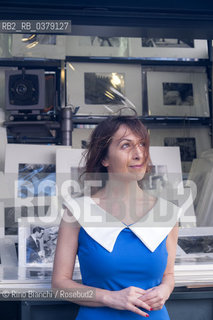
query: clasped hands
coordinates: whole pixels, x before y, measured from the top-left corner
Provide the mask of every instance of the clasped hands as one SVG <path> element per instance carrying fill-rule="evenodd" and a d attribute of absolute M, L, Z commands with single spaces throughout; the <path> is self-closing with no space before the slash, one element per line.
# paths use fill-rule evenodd
<path fill-rule="evenodd" d="M 124 310 L 128 310 L 138 314 L 144 317 L 149 317 L 149 314 L 140 309 L 141 308 L 149 311 L 162 309 L 163 306 L 170 295 L 168 287 L 164 284 L 160 284 L 160 285 L 146 290 L 136 287 L 132 286 L 118 291 L 111 291 L 110 297 L 107 304 L 110 307 L 117 309 Z"/>

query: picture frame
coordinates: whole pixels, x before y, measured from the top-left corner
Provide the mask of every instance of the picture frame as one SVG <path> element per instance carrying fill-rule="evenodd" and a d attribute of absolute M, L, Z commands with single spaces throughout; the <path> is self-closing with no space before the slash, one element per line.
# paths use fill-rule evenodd
<path fill-rule="evenodd" d="M 181 261 L 187 260 L 198 261 L 208 262 L 213 260 L 213 227 L 196 227 L 192 228 L 179 228 L 178 245 L 176 260 L 180 259 Z"/>
<path fill-rule="evenodd" d="M 194 69 L 180 68 L 176 71 L 169 68 L 154 68 L 150 69 L 143 69 L 143 72 L 146 77 L 147 83 L 148 114 L 150 116 L 186 117 L 210 117 L 209 109 L 208 92 L 207 75 L 204 68 Z M 142 109 L 146 109 L 144 105 Z"/>
<path fill-rule="evenodd" d="M 211 148 L 211 140 L 210 131 L 209 127 L 201 126 L 203 127 L 194 127 L 184 126 L 181 131 L 176 127 L 169 127 L 168 129 L 162 128 L 149 128 L 150 138 L 150 146 L 180 146 L 181 160 L 182 170 L 183 174 L 190 172 L 191 165 L 194 158 L 198 158 L 201 156 L 202 152 L 207 150 Z"/>
<path fill-rule="evenodd" d="M 150 193 L 155 196 L 162 197 L 177 204 L 178 204 L 178 200 L 179 194 L 183 194 L 184 192 L 182 177 L 182 173 L 180 157 L 180 152 L 179 147 L 164 147 L 150 146 L 150 156 L 152 163 L 151 169 L 149 173 L 145 175 L 140 185 L 145 191 Z"/>
<path fill-rule="evenodd" d="M 181 39 L 149 38 L 129 38 L 129 54 L 131 57 L 152 58 L 156 58 L 163 59 L 161 58 L 180 59 L 208 59 L 208 53 L 207 40 L 190 40 L 187 42 Z"/>
<path fill-rule="evenodd" d="M 12 56 L 17 57 L 41 58 L 46 59 L 56 59 L 65 60 L 65 49 L 66 37 L 63 35 L 57 35 L 35 34 L 12 34 Z"/>
<path fill-rule="evenodd" d="M 22 218 L 31 217 L 45 217 L 52 216 L 54 213 L 51 204 L 42 206 L 22 207 L 15 207 L 14 200 L 9 202 L 11 203 L 10 204 L 2 203 L 0 201 L 0 238 L 8 239 L 12 239 L 14 241 L 18 242 L 18 220 Z M 52 201 L 52 205 L 55 204 L 56 203 Z"/>
<path fill-rule="evenodd" d="M 129 39 L 124 37 L 110 37 L 88 36 L 71 36 L 66 36 L 66 56 L 92 56 L 97 57 L 95 56 L 102 57 L 127 57 L 129 53 Z"/>
<path fill-rule="evenodd" d="M 141 88 L 142 78 L 140 65 L 100 63 L 67 63 L 67 105 L 76 106 L 80 107 L 76 115 L 89 115 L 93 116 L 100 115 L 114 115 L 118 113 L 121 108 L 125 109 L 127 113 L 133 114 L 129 108 L 133 108 L 137 111 L 138 115 L 142 115 L 142 97 Z"/>
<path fill-rule="evenodd" d="M 9 198 L 15 199 L 17 203 L 25 203 L 25 198 L 27 199 L 31 198 L 31 202 L 35 205 L 45 205 L 44 199 L 50 203 L 51 197 L 56 195 L 56 150 L 61 148 L 63 146 L 49 145 L 11 144 L 7 144 L 5 162 L 5 172 L 8 177 L 8 182 L 10 193 Z"/>
<path fill-rule="evenodd" d="M 27 218 L 23 218 L 19 220 L 18 250 L 19 254 L 18 259 L 20 267 L 38 267 L 42 268 L 46 267 L 48 268 L 52 267 L 53 263 L 54 257 L 57 241 L 57 237 L 59 225 L 58 221 L 51 217 L 45 217 L 35 218 L 29 217 Z"/>

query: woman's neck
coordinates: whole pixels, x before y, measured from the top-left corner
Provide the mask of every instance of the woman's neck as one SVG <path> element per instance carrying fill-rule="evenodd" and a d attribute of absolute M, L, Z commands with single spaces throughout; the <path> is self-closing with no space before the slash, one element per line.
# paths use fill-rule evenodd
<path fill-rule="evenodd" d="M 141 197 L 143 193 L 142 189 L 139 188 L 137 181 L 129 182 L 122 181 L 108 180 L 105 187 L 100 193 L 100 197 L 103 199 L 129 199 L 137 199 L 138 197 L 142 198 Z"/>

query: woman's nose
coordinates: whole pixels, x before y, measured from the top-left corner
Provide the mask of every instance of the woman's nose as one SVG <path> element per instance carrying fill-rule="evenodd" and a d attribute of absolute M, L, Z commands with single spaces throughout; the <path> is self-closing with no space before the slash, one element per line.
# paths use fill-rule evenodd
<path fill-rule="evenodd" d="M 141 159 L 143 156 L 143 151 L 141 147 L 140 148 L 140 144 L 139 146 L 138 144 L 134 146 L 133 151 L 133 155 L 134 159 Z"/>

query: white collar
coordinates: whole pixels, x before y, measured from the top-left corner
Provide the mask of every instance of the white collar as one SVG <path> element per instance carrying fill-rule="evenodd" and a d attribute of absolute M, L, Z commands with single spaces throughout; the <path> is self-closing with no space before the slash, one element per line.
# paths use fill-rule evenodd
<path fill-rule="evenodd" d="M 110 252 L 112 252 L 115 243 L 118 236 L 122 230 L 128 227 L 144 244 L 152 253 L 165 238 L 167 236 L 178 220 L 181 214 L 181 208 L 162 198 L 159 198 L 153 208 L 143 217 L 134 224 L 127 226 L 122 222 L 117 219 L 103 209 L 90 197 L 84 196 L 86 197 L 72 198 L 67 196 L 65 200 L 64 205 L 71 211 L 75 218 L 88 234 L 97 242 Z"/>

